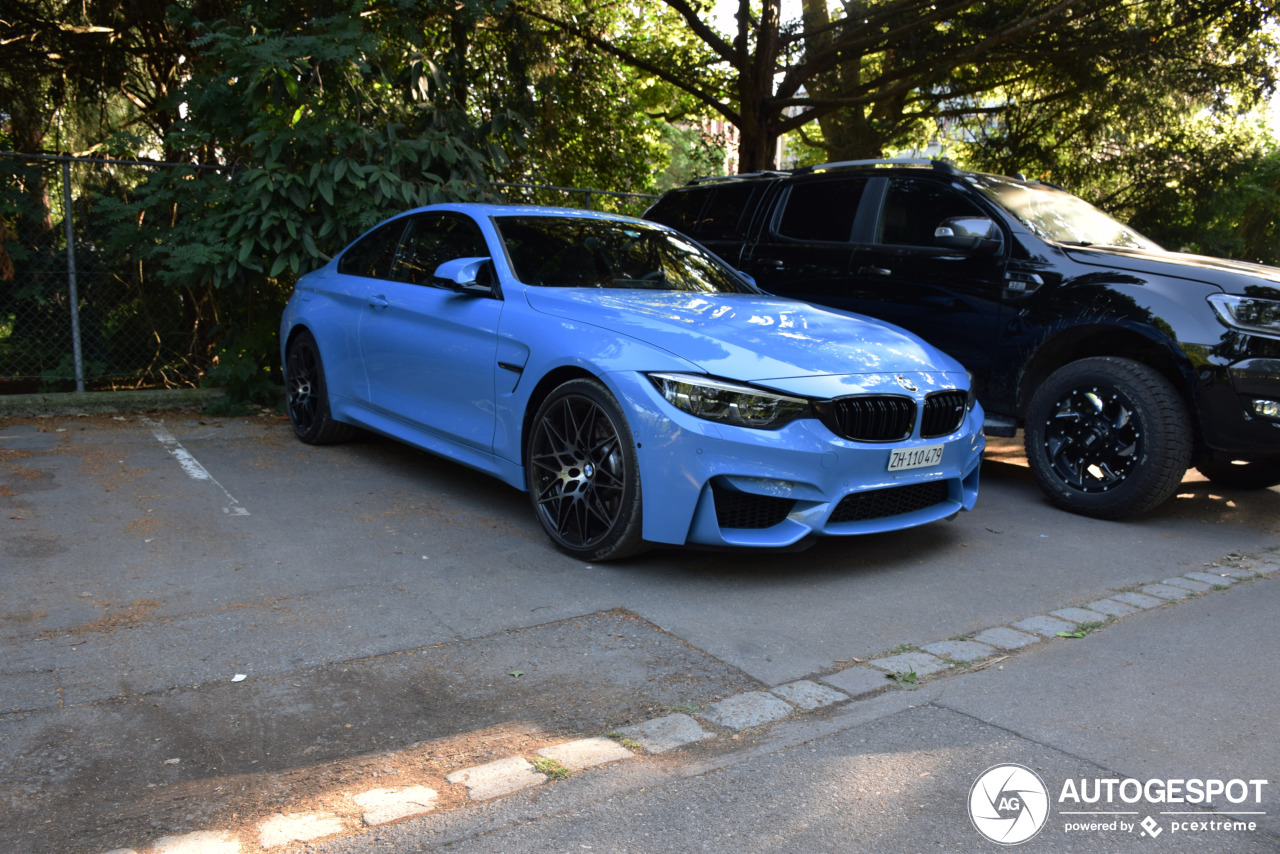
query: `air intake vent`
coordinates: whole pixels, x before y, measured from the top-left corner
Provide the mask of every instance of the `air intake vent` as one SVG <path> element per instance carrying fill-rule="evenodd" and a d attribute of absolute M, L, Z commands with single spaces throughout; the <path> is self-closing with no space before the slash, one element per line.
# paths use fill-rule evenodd
<path fill-rule="evenodd" d="M 727 489 L 713 482 L 712 489 L 718 525 L 722 528 L 751 529 L 763 529 L 772 527 L 786 519 L 796 502 L 794 499 L 743 492 Z"/>
<path fill-rule="evenodd" d="M 922 438 L 935 438 L 947 435 L 957 430 L 963 422 L 967 410 L 968 394 L 963 391 L 955 390 L 929 394 L 926 398 L 923 410 L 921 433 Z"/>
<path fill-rule="evenodd" d="M 900 515 L 934 506 L 948 499 L 949 493 L 948 481 L 936 480 L 919 484 L 853 493 L 845 496 L 830 516 L 829 523 L 864 521 Z"/>
<path fill-rule="evenodd" d="M 875 442 L 898 441 L 912 436 L 915 421 L 916 405 L 912 398 L 900 396 L 855 396 L 814 404 L 824 424 L 837 435 L 854 441 Z"/>

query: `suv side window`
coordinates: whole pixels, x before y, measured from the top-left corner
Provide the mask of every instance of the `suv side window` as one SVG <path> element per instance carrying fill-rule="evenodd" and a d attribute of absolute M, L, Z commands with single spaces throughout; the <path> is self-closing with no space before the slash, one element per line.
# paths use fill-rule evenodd
<path fill-rule="evenodd" d="M 469 218 L 446 214 L 423 214 L 411 218 L 394 261 L 389 278 L 410 284 L 431 284 L 435 271 L 442 263 L 459 258 L 488 256 L 489 250 L 479 229 Z"/>
<path fill-rule="evenodd" d="M 701 239 L 744 239 L 755 205 L 755 201 L 766 186 L 764 182 L 749 181 L 723 184 L 714 189 L 693 232 Z"/>
<path fill-rule="evenodd" d="M 847 242 L 851 241 L 854 223 L 862 196 L 868 183 L 867 179 L 858 177 L 797 182 L 790 187 L 776 226 L 776 233 L 783 237 L 804 241 Z"/>
<path fill-rule="evenodd" d="M 708 194 L 706 189 L 673 190 L 659 199 L 645 214 L 646 218 L 665 224 L 688 235 L 695 234 L 700 215 Z"/>
<path fill-rule="evenodd" d="M 876 232 L 876 242 L 883 244 L 928 247 L 934 246 L 934 230 L 944 219 L 960 216 L 986 216 L 984 212 L 954 189 L 934 181 L 905 178 L 892 178 L 889 182 Z"/>

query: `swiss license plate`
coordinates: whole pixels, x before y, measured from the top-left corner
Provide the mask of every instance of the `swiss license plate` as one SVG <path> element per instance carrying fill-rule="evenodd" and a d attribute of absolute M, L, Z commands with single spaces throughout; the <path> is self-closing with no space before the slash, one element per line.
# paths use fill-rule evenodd
<path fill-rule="evenodd" d="M 887 471 L 897 471 L 915 468 L 934 466 L 941 464 L 944 449 L 944 445 L 937 445 L 905 449 L 897 449 L 892 451 Z"/>

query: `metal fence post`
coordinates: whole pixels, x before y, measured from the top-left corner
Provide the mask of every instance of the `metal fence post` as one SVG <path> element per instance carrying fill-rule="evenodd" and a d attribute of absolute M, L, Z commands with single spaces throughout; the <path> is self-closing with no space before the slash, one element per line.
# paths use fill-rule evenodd
<path fill-rule="evenodd" d="M 85 390 L 84 373 L 78 303 L 78 294 L 74 245 L 74 228 L 72 212 L 71 175 L 70 161 L 64 159 L 62 166 L 64 205 L 64 222 L 66 237 L 68 284 L 74 367 L 76 386 L 76 391 L 82 394 Z"/>

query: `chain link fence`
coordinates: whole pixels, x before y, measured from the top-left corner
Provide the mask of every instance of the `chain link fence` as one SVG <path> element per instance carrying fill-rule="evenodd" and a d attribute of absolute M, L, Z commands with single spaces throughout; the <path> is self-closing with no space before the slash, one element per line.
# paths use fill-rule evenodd
<path fill-rule="evenodd" d="M 118 388 L 189 386 L 196 384 L 205 365 L 185 322 L 188 312 L 181 293 L 150 280 L 144 268 L 113 258 L 105 246 L 109 225 L 96 210 L 104 198 L 119 197 L 119 191 L 142 181 L 146 170 L 176 168 L 174 164 L 0 153 L 0 394 Z M 507 202 L 599 209 L 638 215 L 655 197 L 651 195 L 513 183 L 496 183 L 491 186 Z"/>

